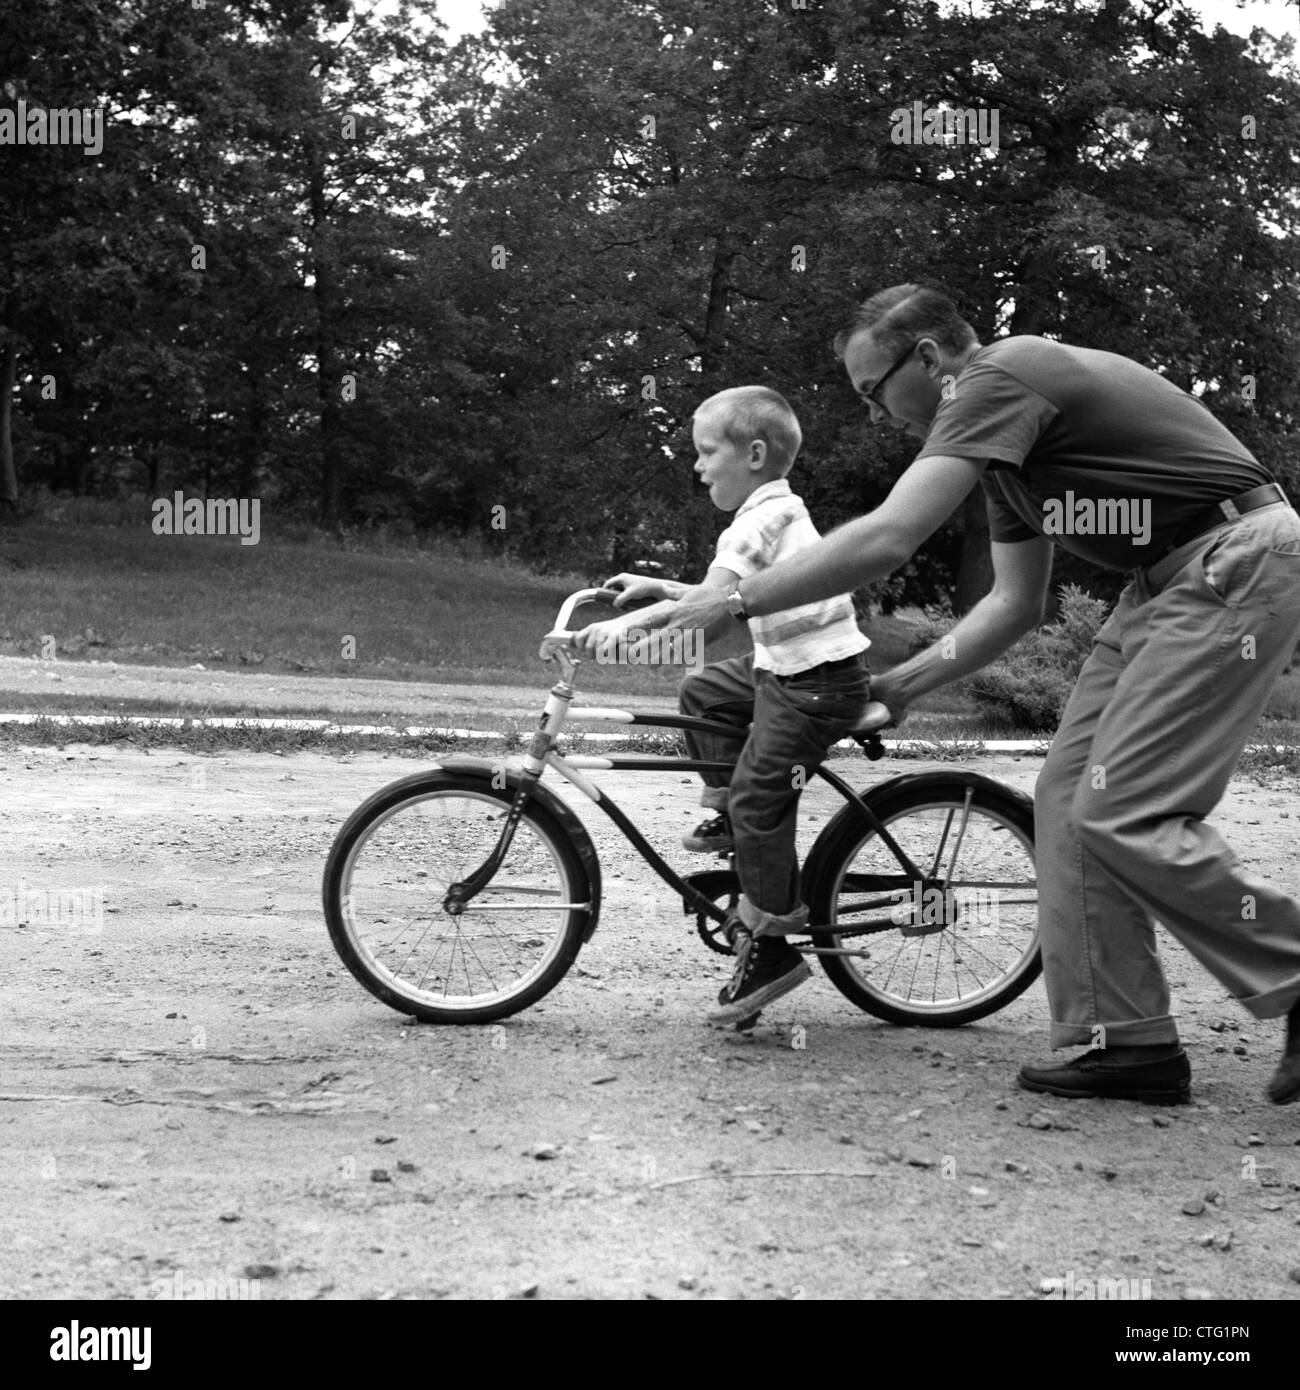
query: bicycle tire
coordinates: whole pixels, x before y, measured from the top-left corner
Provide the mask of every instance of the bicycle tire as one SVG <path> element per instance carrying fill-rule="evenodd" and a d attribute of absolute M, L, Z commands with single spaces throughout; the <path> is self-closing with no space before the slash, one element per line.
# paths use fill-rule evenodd
<path fill-rule="evenodd" d="M 356 869 L 377 832 L 405 810 L 454 798 L 495 808 L 494 821 L 505 815 L 514 800 L 514 787 L 494 787 L 492 775 L 440 770 L 405 778 L 380 790 L 359 807 L 338 832 L 327 858 L 322 887 L 325 915 L 333 947 L 354 977 L 385 1004 L 427 1023 L 477 1025 L 499 1021 L 536 1003 L 559 983 L 574 962 L 596 906 L 589 875 L 570 834 L 540 800 L 527 803 L 504 863 L 487 891 L 522 858 L 536 864 L 538 875 L 546 872 L 537 850 L 545 850 L 558 874 L 556 919 L 540 960 L 505 988 L 494 988 L 485 995 L 449 995 L 445 973 L 441 996 L 379 958 L 375 940 L 360 928 Z M 407 960 L 424 948 L 433 923 L 462 937 L 465 918 L 475 919 L 475 899 L 456 917 L 426 899 L 418 916 L 383 934 L 408 951 Z M 406 863 L 389 871 L 372 856 L 367 876 L 385 881 L 364 889 L 385 912 L 389 903 L 423 891 L 416 878 L 430 879 L 429 869 L 413 869 L 414 856 L 435 850 L 412 850 L 399 840 Z M 489 824 L 466 854 L 458 874 L 467 876 L 496 842 L 497 825 Z M 462 818 L 454 811 L 442 833 L 444 863 L 451 863 Z M 485 938 L 499 952 L 524 948 L 490 924 Z M 546 896 L 552 889 L 501 885 L 500 891 Z M 476 949 L 462 940 L 459 947 L 466 972 L 471 955 L 482 962 Z M 455 970 L 457 944 L 453 941 L 444 971 Z M 548 911 L 507 905 L 495 911 Z M 429 886 L 435 893 L 442 880 L 434 874 Z M 386 918 L 376 915 L 374 924 L 392 927 Z M 403 881 L 388 888 L 386 880 L 402 875 Z M 531 947 L 536 931 L 519 940 Z M 425 971 L 434 970 L 438 947 Z M 480 911 L 477 920 L 493 915 Z"/>
<path fill-rule="evenodd" d="M 1043 969 L 1034 906 L 1032 928 L 1016 927 L 1016 939 L 1023 935 L 1023 945 L 1009 945 L 1007 966 L 971 994 L 925 1000 L 910 998 L 871 982 L 849 957 L 819 956 L 826 975 L 847 999 L 867 1012 L 897 1025 L 948 1028 L 960 1026 L 995 1013 L 1027 990 Z M 904 776 L 867 793 L 862 799 L 906 850 L 908 837 L 904 823 L 913 812 L 962 807 L 1012 831 L 1033 868 L 1033 803 L 1011 789 L 969 774 L 928 773 Z M 845 806 L 826 827 L 809 861 L 816 863 L 814 879 L 808 886 L 808 900 L 814 923 L 837 923 L 841 885 L 863 847 L 874 840 L 884 860 L 885 846 L 853 806 Z M 907 943 L 945 938 L 962 920 L 958 909 L 957 920 L 928 936 L 903 923 L 897 931 L 842 939 L 833 932 L 820 931 L 813 934 L 814 946 L 839 946 L 855 940 L 885 943 L 873 949 L 882 957 L 891 949 L 919 960 L 921 948 Z M 981 953 L 968 940 L 962 947 L 951 941 L 954 979 L 959 963 L 969 970 L 969 953 Z M 943 951 L 942 945 L 928 947 L 932 958 Z M 889 853 L 888 860 L 898 872 L 897 860 Z M 945 902 L 944 914 L 953 913 Z"/>

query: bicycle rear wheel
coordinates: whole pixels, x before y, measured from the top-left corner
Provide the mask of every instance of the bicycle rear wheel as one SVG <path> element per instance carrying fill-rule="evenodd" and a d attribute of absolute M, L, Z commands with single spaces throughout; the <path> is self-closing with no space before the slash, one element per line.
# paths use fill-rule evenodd
<path fill-rule="evenodd" d="M 852 950 L 860 954 L 820 957 L 826 974 L 846 997 L 865 1010 L 896 1024 L 953 1027 L 987 1016 L 1023 993 L 1040 973 L 1032 806 L 1008 790 L 982 779 L 935 773 L 903 778 L 863 798 L 924 877 L 911 879 L 891 849 L 853 807 L 845 807 L 828 827 L 810 900 L 814 922 L 841 925 L 845 931 L 815 933 L 813 946 Z"/>
<path fill-rule="evenodd" d="M 491 855 L 514 797 L 513 788 L 495 788 L 489 776 L 438 771 L 397 782 L 364 802 L 341 829 L 328 855 L 323 885 L 325 912 L 332 943 L 351 973 L 383 1002 L 428 1023 L 481 1024 L 504 1018 L 529 1006 L 555 987 L 575 960 L 594 901 L 588 874 L 569 835 L 541 802 L 528 802 L 502 865 L 487 886 L 458 911 L 444 902 L 449 886 L 470 877 Z"/>

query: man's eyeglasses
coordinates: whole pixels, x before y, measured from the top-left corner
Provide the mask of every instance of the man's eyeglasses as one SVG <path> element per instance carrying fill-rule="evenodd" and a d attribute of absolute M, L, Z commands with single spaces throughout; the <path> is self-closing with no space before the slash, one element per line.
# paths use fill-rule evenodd
<path fill-rule="evenodd" d="M 859 394 L 864 401 L 875 405 L 883 411 L 886 409 L 880 399 L 878 393 L 891 376 L 901 368 L 911 356 L 917 346 L 914 342 L 889 368 L 876 382 L 869 391 L 860 391 Z"/>

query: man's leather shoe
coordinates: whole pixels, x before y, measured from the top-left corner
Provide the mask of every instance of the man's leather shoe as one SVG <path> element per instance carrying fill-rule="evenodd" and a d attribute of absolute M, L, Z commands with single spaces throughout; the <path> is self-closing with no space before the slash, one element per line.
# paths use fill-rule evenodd
<path fill-rule="evenodd" d="M 1190 1065 L 1184 1051 L 1180 1048 L 1169 1055 L 1152 1060 L 1114 1060 L 1102 1049 L 1091 1050 L 1069 1062 L 1041 1067 L 1022 1066 L 1018 1079 L 1023 1088 L 1068 1098 L 1107 1098 L 1139 1101 L 1151 1104 L 1180 1104 L 1190 1100 Z M 1125 1049 L 1128 1056 L 1146 1049 Z M 1152 1051 L 1169 1051 L 1162 1047 Z"/>
<path fill-rule="evenodd" d="M 1269 1099 L 1277 1104 L 1284 1104 L 1300 1100 L 1300 1000 L 1292 1006 L 1288 1015 L 1287 1036 L 1282 1057 L 1268 1089 Z"/>

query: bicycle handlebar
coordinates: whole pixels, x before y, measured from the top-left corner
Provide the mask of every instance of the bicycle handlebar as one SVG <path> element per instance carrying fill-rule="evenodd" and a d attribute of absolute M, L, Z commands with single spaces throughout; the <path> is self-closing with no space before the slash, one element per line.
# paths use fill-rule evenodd
<path fill-rule="evenodd" d="M 559 650 L 563 650 L 574 634 L 568 628 L 573 612 L 584 603 L 599 601 L 611 603 L 619 596 L 620 590 L 604 588 L 590 588 L 577 591 L 566 598 L 561 606 L 552 629 L 542 640 L 538 655 L 543 660 L 550 660 Z"/>
<path fill-rule="evenodd" d="M 590 588 L 577 591 L 565 599 L 557 615 L 554 627 L 543 639 L 538 653 L 542 660 L 550 660 L 559 652 L 564 651 L 574 634 L 568 628 L 573 612 L 584 603 L 597 601 L 611 603 L 619 596 L 621 590 L 605 588 Z M 893 716 L 888 707 L 876 699 L 867 704 L 852 733 L 874 732 L 893 723 Z"/>

